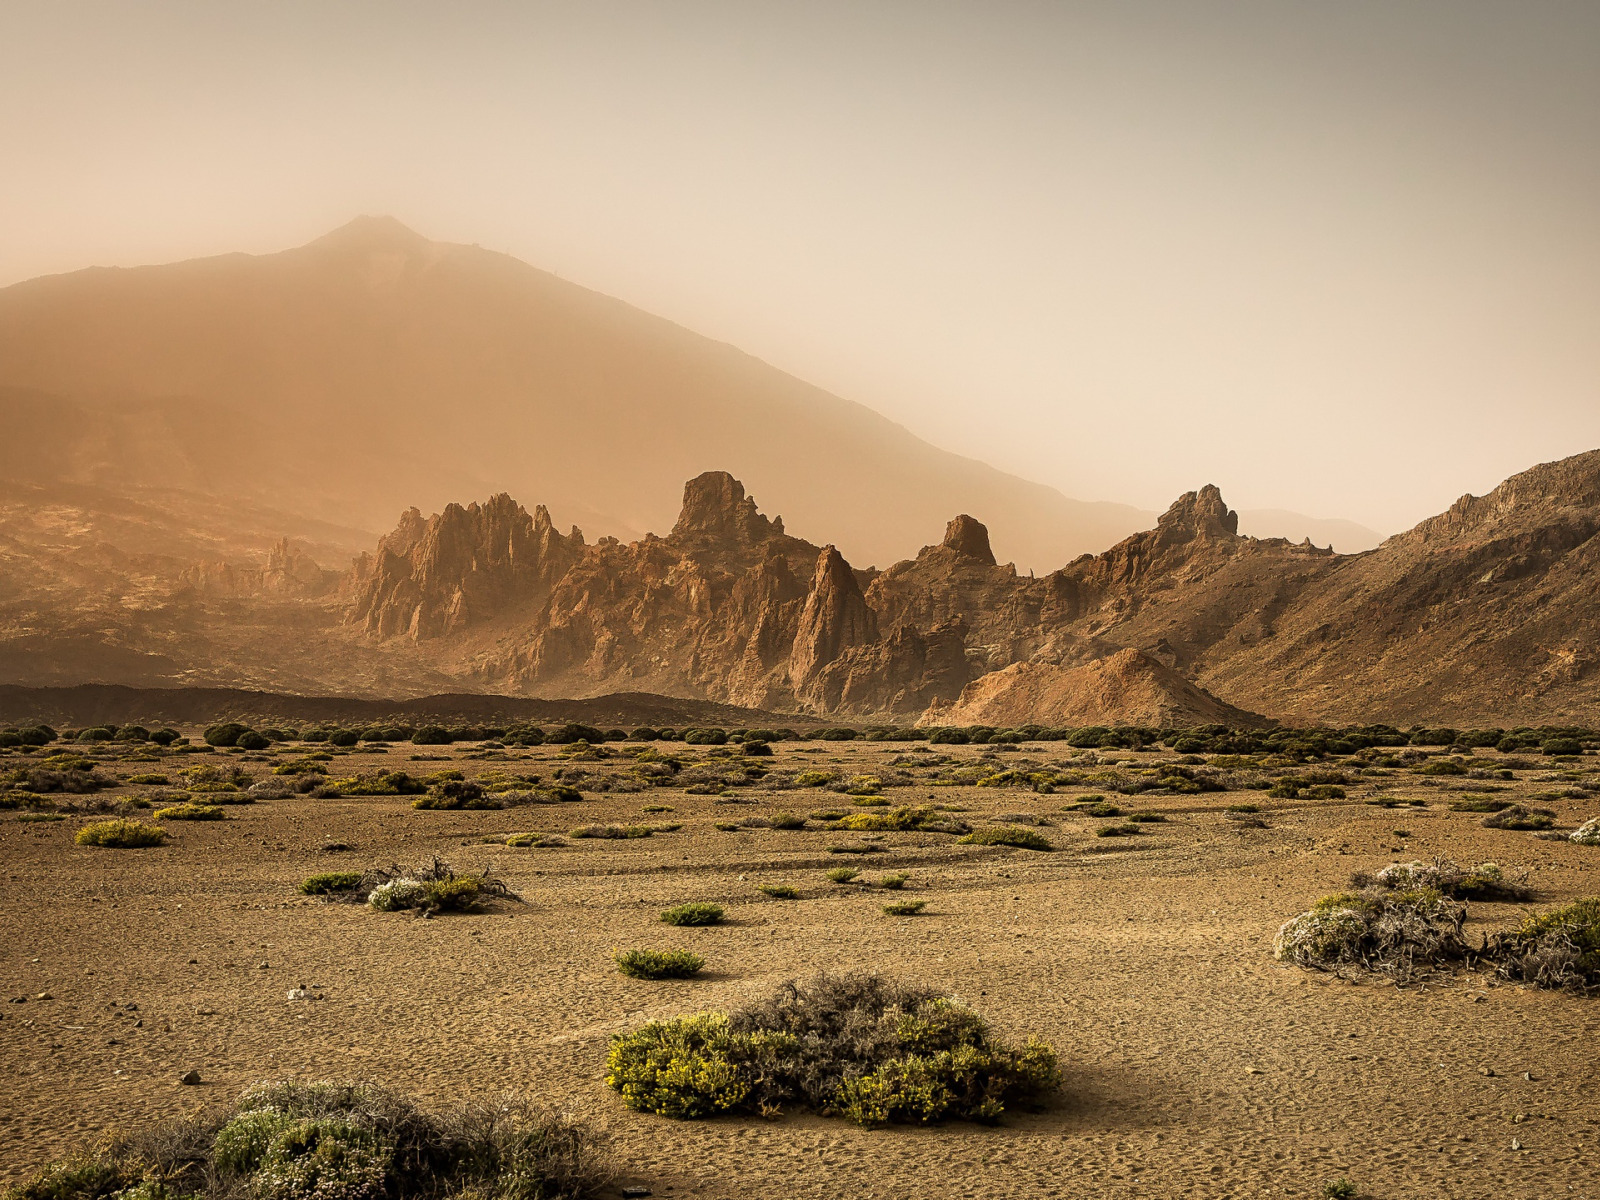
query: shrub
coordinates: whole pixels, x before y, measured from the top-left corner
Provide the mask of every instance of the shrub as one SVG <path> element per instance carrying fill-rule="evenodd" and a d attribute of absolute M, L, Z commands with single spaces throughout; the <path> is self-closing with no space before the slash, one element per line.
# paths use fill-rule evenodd
<path fill-rule="evenodd" d="M 969 828 L 965 823 L 947 814 L 942 814 L 931 806 L 900 807 L 887 812 L 863 812 L 847 815 L 831 823 L 830 828 L 850 831 L 965 833 Z"/>
<path fill-rule="evenodd" d="M 882 910 L 886 915 L 895 916 L 907 916 L 919 914 L 926 905 L 926 901 L 922 900 L 900 901 L 882 906 Z"/>
<path fill-rule="evenodd" d="M 1138 824 L 1151 823 L 1166 823 L 1168 819 L 1164 814 L 1153 812 L 1140 812 L 1129 815 L 1127 821 Z"/>
<path fill-rule="evenodd" d="M 325 739 L 328 744 L 338 747 L 348 748 L 356 746 L 360 737 L 356 731 L 347 729 L 336 729 L 328 732 Z"/>
<path fill-rule="evenodd" d="M 129 819 L 117 819 L 92 823 L 81 828 L 74 837 L 78 845 L 114 848 L 139 848 L 159 846 L 166 842 L 167 834 L 160 827 Z"/>
<path fill-rule="evenodd" d="M 1585 822 L 1569 835 L 1569 840 L 1574 843 L 1592 846 L 1600 846 L 1600 816 Z"/>
<path fill-rule="evenodd" d="M 412 803 L 414 808 L 424 810 L 493 810 L 503 808 L 504 800 L 494 795 L 487 795 L 480 783 L 464 780 L 443 780 L 431 786 L 426 794 Z"/>
<path fill-rule="evenodd" d="M 803 830 L 806 826 L 806 819 L 802 816 L 791 813 L 778 813 L 769 819 L 769 828 L 781 830 Z"/>
<path fill-rule="evenodd" d="M 355 891 L 361 884 L 363 877 L 361 872 L 331 872 L 310 876 L 299 885 L 299 891 L 306 895 L 325 895 L 333 893 L 347 893 Z"/>
<path fill-rule="evenodd" d="M 368 905 L 377 911 L 390 912 L 413 910 L 424 916 L 444 912 L 474 912 L 484 904 L 506 900 L 520 902 L 520 897 L 487 871 L 481 874 L 458 876 L 449 865 L 436 858 L 429 866 L 409 870 L 398 866 L 366 872 L 352 893 L 356 897 L 365 895 Z M 346 893 L 328 892 L 329 898 L 338 898 Z"/>
<path fill-rule="evenodd" d="M 860 873 L 859 868 L 843 866 L 830 869 L 826 872 L 826 878 L 836 884 L 849 884 L 856 880 Z"/>
<path fill-rule="evenodd" d="M 236 722 L 226 722 L 210 726 L 203 732 L 203 739 L 207 745 L 215 747 L 231 747 L 236 745 L 240 736 L 250 731 L 249 727 Z"/>
<path fill-rule="evenodd" d="M 879 887 L 890 890 L 902 890 L 908 881 L 908 876 L 901 874 L 893 874 L 880 877 L 878 883 Z"/>
<path fill-rule="evenodd" d="M 1552 829 L 1554 812 L 1544 809 L 1533 809 L 1514 804 L 1484 819 L 1481 824 L 1487 828 L 1527 831 Z"/>
<path fill-rule="evenodd" d="M 1446 859 L 1440 859 L 1431 864 L 1416 861 L 1390 864 L 1374 874 L 1359 873 L 1351 879 L 1358 887 L 1385 889 L 1398 892 L 1430 890 L 1453 899 L 1489 901 L 1526 901 L 1533 894 L 1521 881 L 1510 879 L 1497 863 L 1487 862 L 1465 869 Z"/>
<path fill-rule="evenodd" d="M 1095 830 L 1095 836 L 1103 838 L 1136 836 L 1143 833 L 1138 824 L 1127 823 L 1123 824 L 1101 826 Z"/>
<path fill-rule="evenodd" d="M 788 1103 L 802 1103 L 822 1115 L 841 1116 L 868 1127 L 898 1121 L 930 1122 L 950 1117 L 995 1122 L 1011 1104 L 1038 1100 L 1060 1085 L 1060 1072 L 1051 1048 L 1035 1040 L 1018 1051 L 996 1041 L 979 1015 L 938 993 L 905 987 L 871 975 L 822 976 L 806 983 L 787 983 L 770 999 L 733 1014 L 705 1013 L 656 1022 L 612 1039 L 606 1081 L 630 1108 L 680 1119 L 702 1118 L 733 1110 L 775 1115 Z"/>
<path fill-rule="evenodd" d="M 797 900 L 801 898 L 800 893 L 796 888 L 790 885 L 770 884 L 766 885 L 758 885 L 757 890 L 771 898 L 782 900 Z"/>
<path fill-rule="evenodd" d="M 726 731 L 719 728 L 689 728 L 684 731 L 681 739 L 684 743 L 692 745 L 721 745 L 726 743 L 728 739 Z"/>
<path fill-rule="evenodd" d="M 258 751 L 267 749 L 272 745 L 271 740 L 259 732 L 252 730 L 247 730 L 238 736 L 235 745 L 240 748 L 249 751 Z"/>
<path fill-rule="evenodd" d="M 1541 752 L 1548 756 L 1574 756 L 1583 754 L 1583 747 L 1582 742 L 1574 738 L 1553 738 L 1544 742 L 1541 747 Z"/>
<path fill-rule="evenodd" d="M 658 951 L 643 949 L 635 949 L 616 953 L 614 960 L 620 972 L 629 977 L 648 980 L 681 979 L 694 976 L 703 968 L 705 960 L 700 956 L 685 950 Z"/>
<path fill-rule="evenodd" d="M 1357 966 L 1407 979 L 1430 968 L 1466 960 L 1470 952 L 1462 933 L 1466 909 L 1429 888 L 1368 896 L 1347 894 L 1325 897 L 1313 907 L 1282 924 L 1274 940 L 1273 951 L 1276 959 L 1319 970 Z"/>
<path fill-rule="evenodd" d="M 660 915 L 660 921 L 675 926 L 707 926 L 719 924 L 724 920 L 724 908 L 713 903 L 699 902 L 690 902 L 663 911 Z"/>
<path fill-rule="evenodd" d="M 656 831 L 652 826 L 625 826 L 601 824 L 591 824 L 568 831 L 568 836 L 575 839 L 633 839 L 651 837 Z"/>
<path fill-rule="evenodd" d="M 1049 840 L 1034 830 L 1020 827 L 991 827 L 970 833 L 959 840 L 964 844 L 991 846 L 1006 846 L 1041 851 L 1050 851 L 1055 848 Z"/>
<path fill-rule="evenodd" d="M 1324 1200 L 1358 1200 L 1359 1192 L 1355 1185 L 1346 1178 L 1326 1182 L 1323 1188 L 1322 1193 Z"/>
<path fill-rule="evenodd" d="M 884 846 L 867 843 L 857 843 L 853 844 L 844 844 L 830 845 L 826 847 L 828 852 L 834 854 L 871 854 L 884 852 Z"/>
<path fill-rule="evenodd" d="M 1600 898 L 1589 898 L 1528 918 L 1513 934 L 1497 936 L 1491 944 L 1491 953 L 1499 960 L 1498 971 L 1507 978 L 1527 982 L 1543 988 L 1563 988 L 1586 991 L 1600 986 Z"/>
<path fill-rule="evenodd" d="M 152 815 L 155 820 L 173 820 L 214 821 L 226 819 L 226 812 L 222 806 L 198 803 L 190 801 L 177 805 L 156 809 Z"/>
<path fill-rule="evenodd" d="M 1450 802 L 1448 806 L 1451 811 L 1479 813 L 1496 813 L 1512 806 L 1512 801 L 1486 797 L 1473 796 Z"/>

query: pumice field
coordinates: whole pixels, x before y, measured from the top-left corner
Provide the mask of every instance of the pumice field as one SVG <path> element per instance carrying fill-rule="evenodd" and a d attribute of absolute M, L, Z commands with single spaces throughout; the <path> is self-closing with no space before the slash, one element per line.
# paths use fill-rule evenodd
<path fill-rule="evenodd" d="M 278 729 L 16 729 L 0 735 L 1 993 L 0 1173 L 12 1197 L 101 1196 L 867 1197 L 1162 1196 L 1584 1197 L 1596 1195 L 1600 954 L 1600 761 L 1588 730 L 936 730 Z"/>

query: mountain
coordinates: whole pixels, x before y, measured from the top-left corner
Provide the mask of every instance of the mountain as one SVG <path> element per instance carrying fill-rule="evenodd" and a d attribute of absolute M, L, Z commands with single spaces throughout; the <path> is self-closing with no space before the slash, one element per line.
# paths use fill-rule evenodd
<path fill-rule="evenodd" d="M 563 523 L 629 539 L 671 522 L 670 500 L 681 480 L 729 464 L 798 530 L 825 532 L 853 562 L 889 562 L 904 555 L 953 511 L 983 512 L 996 524 L 1001 555 L 1040 569 L 1105 546 L 1143 525 L 1146 514 L 1124 506 L 1081 502 L 932 446 L 859 404 L 823 392 L 730 347 L 487 249 L 431 242 L 388 218 L 362 218 L 303 247 L 262 257 L 237 254 L 135 269 L 91 269 L 0 288 L 0 427 L 16 433 L 0 447 L 5 478 L 44 486 L 90 485 L 134 496 L 149 487 L 269 507 L 337 526 L 376 531 L 409 505 L 435 512 L 461 496 L 536 495 Z"/>

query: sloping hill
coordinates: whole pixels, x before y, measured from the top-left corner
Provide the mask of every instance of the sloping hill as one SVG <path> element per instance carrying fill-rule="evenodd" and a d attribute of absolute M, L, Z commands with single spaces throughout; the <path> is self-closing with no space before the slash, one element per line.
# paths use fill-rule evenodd
<path fill-rule="evenodd" d="M 712 468 L 730 468 L 798 533 L 836 542 L 852 561 L 888 563 L 907 554 L 953 511 L 981 511 L 996 528 L 999 555 L 1041 570 L 1105 546 L 1144 524 L 1145 514 L 1120 505 L 1083 503 L 932 446 L 862 406 L 830 395 L 736 350 L 495 252 L 428 241 L 388 218 L 363 218 L 306 246 L 269 256 L 232 255 L 136 269 L 92 269 L 0 289 L 0 403 L 0 426 L 26 432 L 0 459 L 12 477 L 38 482 L 158 484 L 259 502 L 346 526 L 381 531 L 407 506 L 431 512 L 460 497 L 501 492 L 540 498 L 561 524 L 628 537 L 669 526 L 680 481 Z"/>

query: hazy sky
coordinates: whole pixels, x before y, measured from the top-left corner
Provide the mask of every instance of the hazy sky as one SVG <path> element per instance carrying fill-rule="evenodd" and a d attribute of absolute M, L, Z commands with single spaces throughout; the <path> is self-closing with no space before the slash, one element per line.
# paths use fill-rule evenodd
<path fill-rule="evenodd" d="M 4 0 L 0 7 L 0 284 L 91 264 L 130 264 L 299 244 L 362 212 L 393 214 L 428 236 L 497 248 L 714 336 L 897 419 L 931 440 L 1084 497 L 1163 507 L 1177 492 L 1215 481 L 1235 506 L 1291 508 L 1395 530 L 1534 462 L 1600 446 L 1600 3 L 1589 0 L 1094 3 L 477 3 L 191 3 Z"/>

